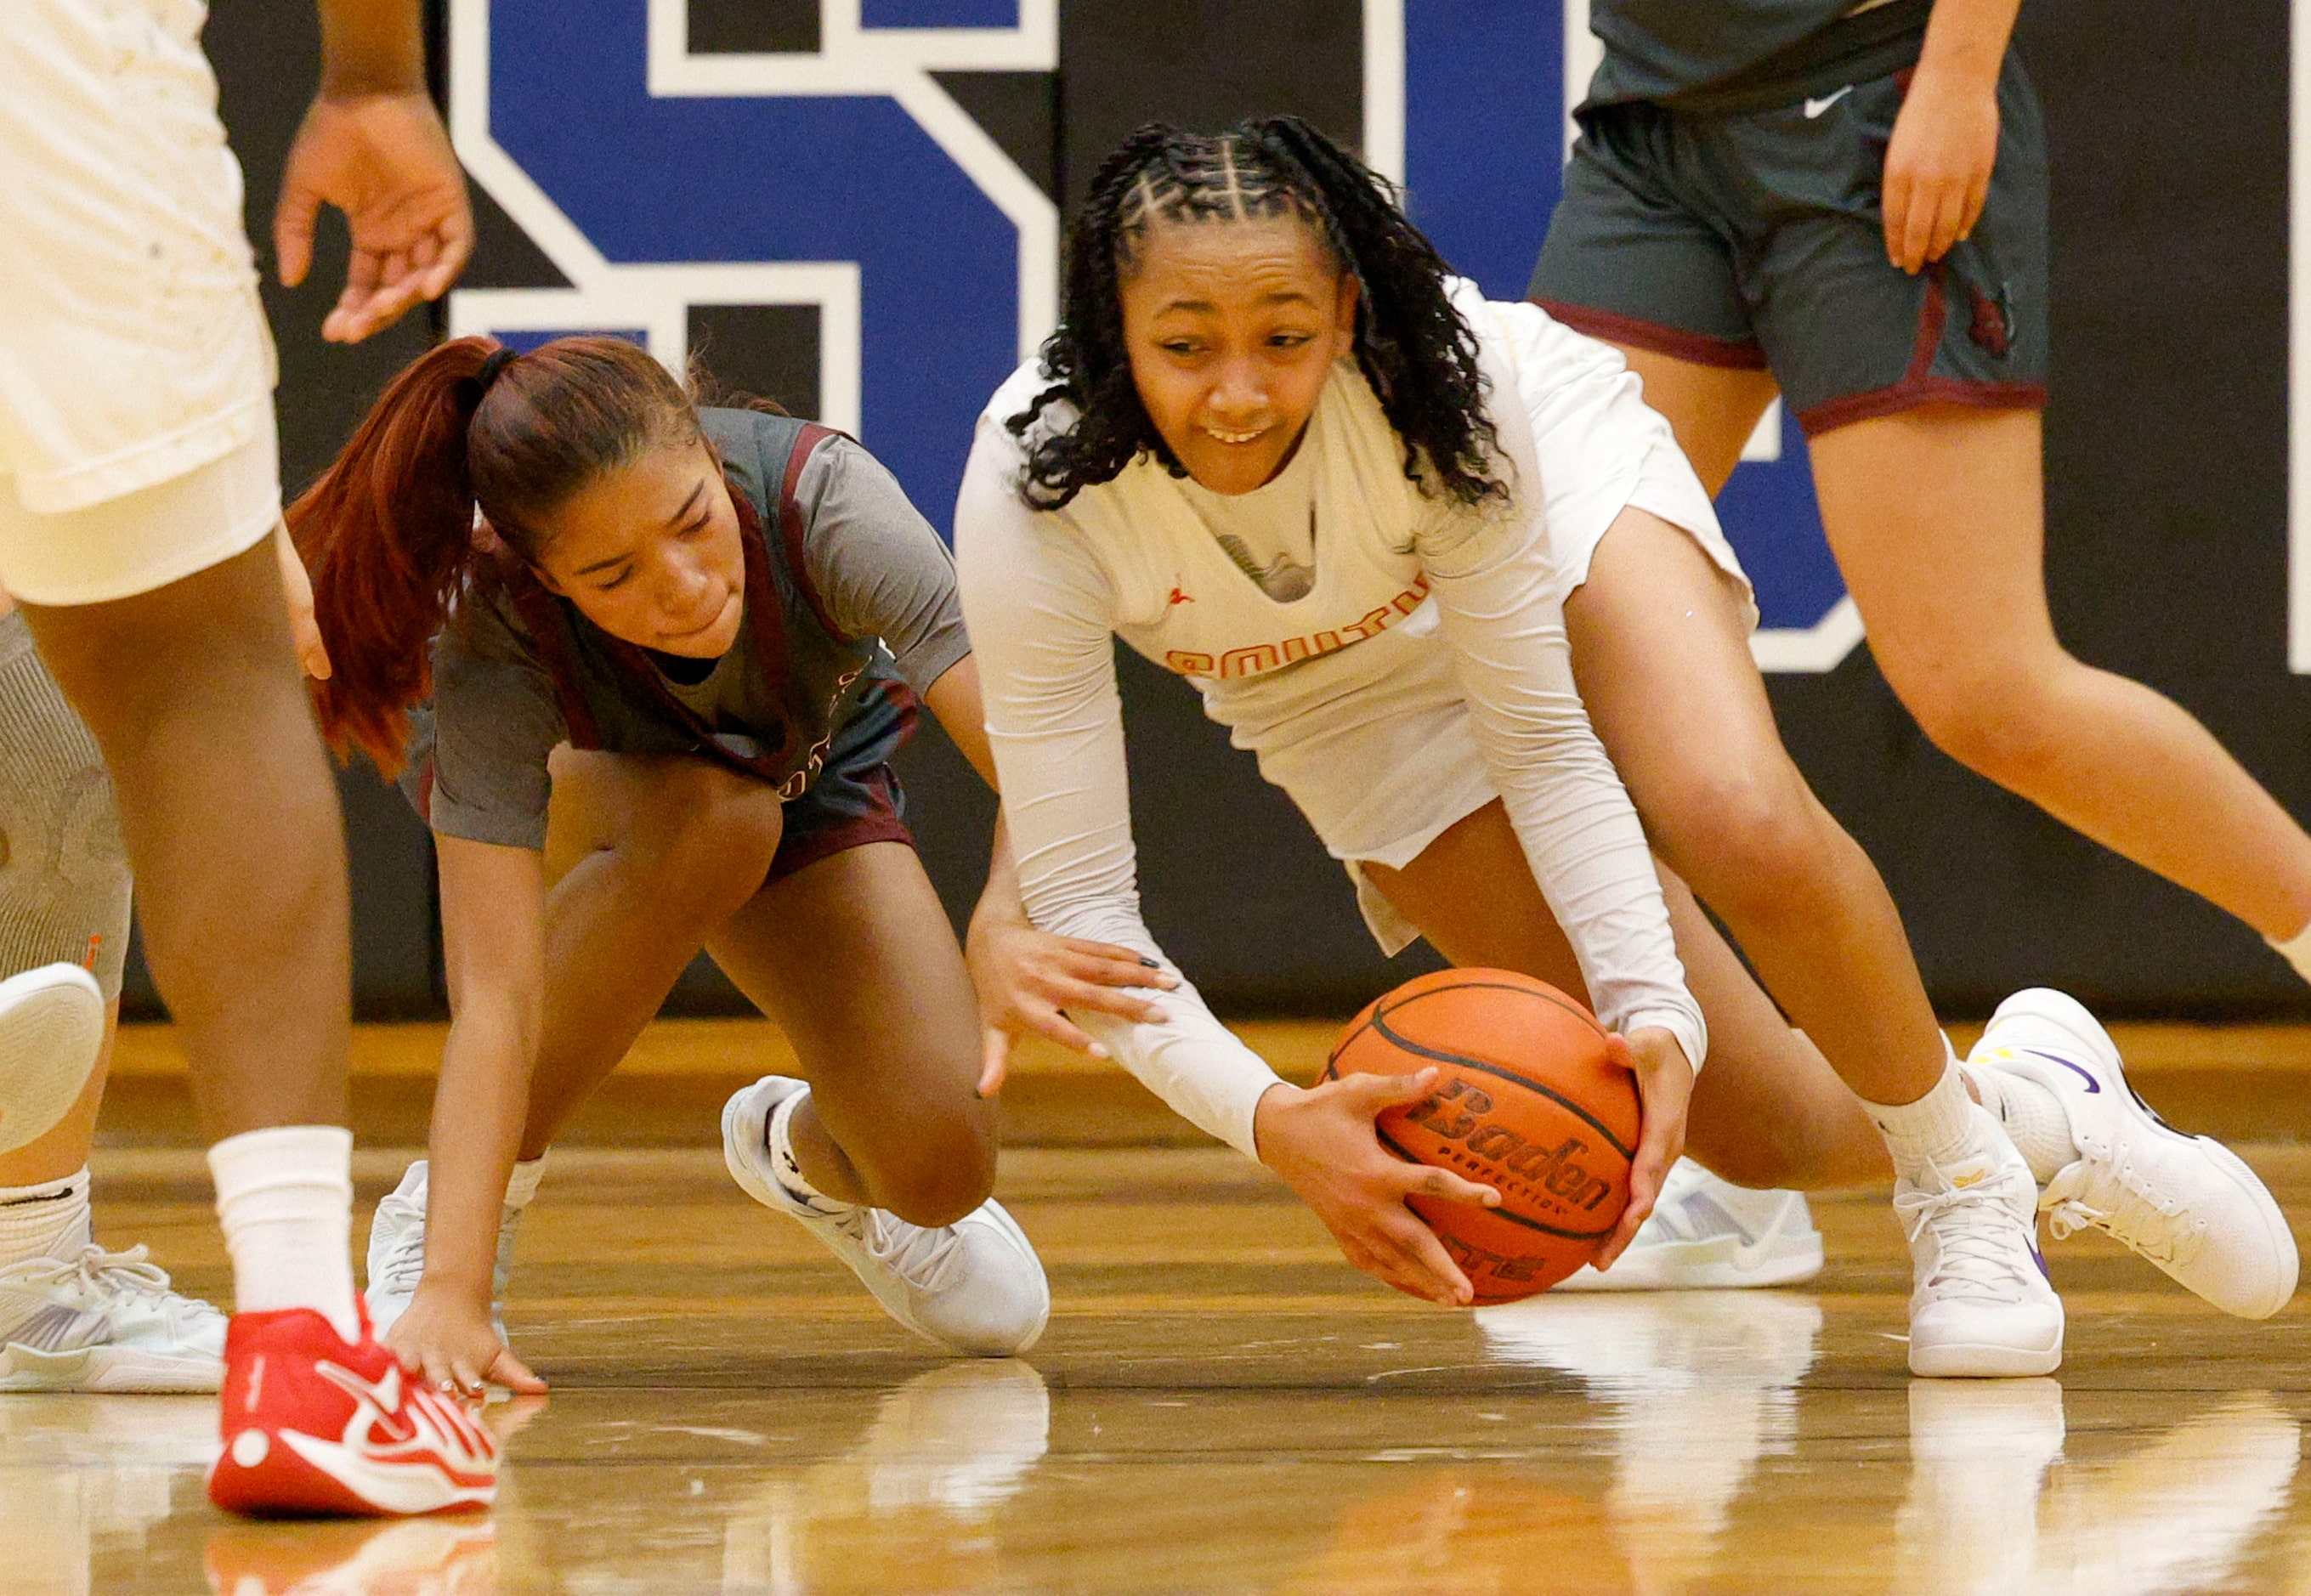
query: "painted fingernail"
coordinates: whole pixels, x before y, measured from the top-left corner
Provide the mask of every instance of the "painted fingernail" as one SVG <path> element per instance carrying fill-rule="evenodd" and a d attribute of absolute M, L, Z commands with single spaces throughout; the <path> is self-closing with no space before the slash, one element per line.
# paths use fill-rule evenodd
<path fill-rule="evenodd" d="M 1142 955 L 1139 959 L 1139 963 L 1145 967 L 1151 969 L 1161 969 L 1160 963 L 1155 959 Z"/>

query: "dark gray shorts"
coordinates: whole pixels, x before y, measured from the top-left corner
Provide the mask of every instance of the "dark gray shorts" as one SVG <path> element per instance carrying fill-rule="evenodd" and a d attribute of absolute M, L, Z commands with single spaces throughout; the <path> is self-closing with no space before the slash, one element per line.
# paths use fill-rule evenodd
<path fill-rule="evenodd" d="M 2028 74 L 2010 52 L 1999 83 L 2000 148 L 1984 210 L 1971 237 L 1914 278 L 1887 261 L 1879 202 L 1884 157 L 1910 74 L 1905 70 L 1773 109 L 1706 116 L 1641 102 L 1585 107 L 1559 202 L 1531 281 L 1530 296 L 1563 322 L 1600 338 L 1713 366 L 1770 371 L 1807 434 L 1934 402 L 2012 408 L 2044 406 L 2048 327 L 2047 179 L 2043 125 Z"/>

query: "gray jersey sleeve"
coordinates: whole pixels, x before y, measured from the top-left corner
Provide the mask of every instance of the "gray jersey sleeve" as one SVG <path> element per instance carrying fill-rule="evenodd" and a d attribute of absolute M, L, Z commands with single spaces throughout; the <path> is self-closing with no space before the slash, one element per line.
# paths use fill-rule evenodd
<path fill-rule="evenodd" d="M 953 556 L 887 469 L 862 447 L 839 435 L 819 447 L 807 461 L 797 484 L 797 501 L 806 519 L 805 557 L 810 577 L 834 625 L 853 637 L 882 637 L 908 685 L 920 693 L 972 651 L 957 594 Z"/>
<path fill-rule="evenodd" d="M 439 834 L 506 846 L 542 850 L 545 838 L 550 784 L 548 755 L 569 735 L 553 684 L 510 620 L 493 603 L 469 600 L 436 638 L 434 645 L 434 773 L 429 811 L 431 827 Z"/>

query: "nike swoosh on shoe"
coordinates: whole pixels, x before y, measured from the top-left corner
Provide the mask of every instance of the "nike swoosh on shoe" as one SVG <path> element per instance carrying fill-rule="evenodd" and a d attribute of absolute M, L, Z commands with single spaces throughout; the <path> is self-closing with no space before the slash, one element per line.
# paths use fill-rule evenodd
<path fill-rule="evenodd" d="M 2078 1075 L 2087 1083 L 2086 1089 L 2089 1094 L 2100 1094 L 2101 1087 L 2096 1077 L 2072 1060 L 2036 1049 L 2024 1048 L 2018 1051 L 2058 1065 Z"/>

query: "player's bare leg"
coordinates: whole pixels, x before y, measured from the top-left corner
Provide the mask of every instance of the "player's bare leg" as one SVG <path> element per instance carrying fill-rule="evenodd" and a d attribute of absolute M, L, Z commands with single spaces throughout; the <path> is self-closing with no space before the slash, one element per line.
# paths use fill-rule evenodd
<path fill-rule="evenodd" d="M 22 606 L 45 658 L 101 747 L 118 792 L 123 834 L 135 868 L 149 964 L 190 1060 L 204 1129 L 212 1141 L 275 1125 L 343 1125 L 350 1015 L 349 936 L 344 851 L 336 793 L 291 642 L 275 553 L 266 545 L 155 591 L 106 604 L 65 608 Z"/>
<path fill-rule="evenodd" d="M 1663 868 L 1663 885 L 1680 960 L 1711 1031 L 1709 1060 L 1697 1077 L 1688 1113 L 1687 1153 L 1722 1178 L 1745 1186 L 1807 1189 L 1888 1182 L 1893 1174 L 1884 1144 L 1854 1095 L 1802 1035 L 1794 1032 L 1674 875 Z M 1586 998 L 1575 956 L 1542 895 L 1503 805 L 1496 801 L 1454 824 L 1402 870 L 1364 865 L 1373 882 L 1448 960 L 1458 965 L 1511 968 Z"/>
<path fill-rule="evenodd" d="M 1947 1052 L 1894 904 L 1867 856 L 1818 802 L 1781 744 L 1763 682 L 1748 651 L 1748 624 L 1734 587 L 1687 534 L 1640 510 L 1618 517 L 1595 553 L 1588 580 L 1566 603 L 1574 671 L 1594 724 L 1661 855 L 1722 921 L 1784 1011 L 1864 1100 L 1909 1103 L 1930 1089 L 1947 1068 Z"/>
<path fill-rule="evenodd" d="M 1940 406 L 1853 423 L 1813 439 L 1810 449 L 1826 528 L 1886 678 L 1939 747 L 2106 846 L 2217 903 L 2274 941 L 2287 942 L 2311 925 L 2311 839 L 2192 715 L 2149 687 L 2075 659 L 2055 638 L 2045 593 L 2041 418 L 2036 412 Z"/>
<path fill-rule="evenodd" d="M 2037 412 L 1940 406 L 1848 424 L 1810 440 L 1810 454 L 1825 527 L 1883 674 L 1938 746 L 2097 841 L 2217 903 L 2274 941 L 2288 942 L 2311 927 L 2311 839 L 2189 713 L 2150 688 L 2077 661 L 2055 638 L 2045 595 L 2042 426 Z M 1768 373 L 1710 367 L 1625 344 L 1617 346 L 1644 381 L 1646 400 L 1667 417 L 1708 492 L 1721 491 L 1775 388 Z"/>

